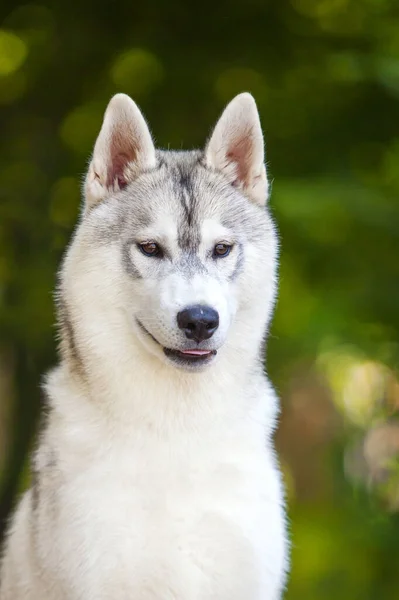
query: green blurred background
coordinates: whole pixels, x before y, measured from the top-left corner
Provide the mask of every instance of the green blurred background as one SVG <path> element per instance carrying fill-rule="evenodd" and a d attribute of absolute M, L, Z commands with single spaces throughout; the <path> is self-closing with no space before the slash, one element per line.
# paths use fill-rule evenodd
<path fill-rule="evenodd" d="M 269 172 L 273 180 L 272 206 L 282 238 L 280 295 L 268 350 L 268 371 L 282 399 L 283 412 L 277 440 L 287 484 L 293 543 L 293 566 L 287 594 L 288 600 L 391 600 L 399 598 L 399 383 L 398 379 L 399 277 L 399 10 L 397 0 L 258 0 L 185 3 L 180 0 L 144 2 L 65 1 L 24 4 L 2 1 L 0 9 L 0 518 L 2 528 L 17 495 L 29 483 L 27 456 L 37 430 L 42 372 L 55 362 L 53 291 L 57 266 L 79 212 L 80 183 L 108 99 L 119 90 L 132 95 L 145 112 L 160 147 L 191 148 L 202 144 L 225 103 L 240 91 L 252 91 L 258 103 L 266 138 Z"/>

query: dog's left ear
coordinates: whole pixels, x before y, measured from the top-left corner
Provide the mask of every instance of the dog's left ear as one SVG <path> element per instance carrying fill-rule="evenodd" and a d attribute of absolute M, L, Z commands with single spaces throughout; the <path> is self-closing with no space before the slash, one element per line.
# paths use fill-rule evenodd
<path fill-rule="evenodd" d="M 248 198 L 261 205 L 265 204 L 268 196 L 268 185 L 264 160 L 264 141 L 259 116 L 254 98 L 248 93 L 242 93 L 235 97 L 226 107 L 215 128 L 205 150 L 205 162 L 208 167 L 221 171 L 232 184 L 240 189 Z"/>
<path fill-rule="evenodd" d="M 137 106 L 130 97 L 124 94 L 117 94 L 110 101 L 106 110 L 101 130 L 95 144 L 92 158 L 86 178 L 85 187 L 86 205 L 90 207 L 123 188 L 144 170 L 156 167 L 156 158 L 155 149 L 149 129 L 142 114 Z"/>

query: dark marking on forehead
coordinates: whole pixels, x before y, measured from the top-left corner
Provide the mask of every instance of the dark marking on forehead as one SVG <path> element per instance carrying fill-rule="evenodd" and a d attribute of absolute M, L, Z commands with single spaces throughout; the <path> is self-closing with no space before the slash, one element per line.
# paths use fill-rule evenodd
<path fill-rule="evenodd" d="M 182 178 L 180 182 L 180 186 L 178 191 L 180 200 L 184 215 L 184 219 L 187 225 L 191 228 L 193 221 L 193 211 L 192 200 L 193 196 L 190 192 L 190 190 L 187 184 L 187 181 Z"/>
<path fill-rule="evenodd" d="M 182 210 L 182 217 L 179 223 L 178 234 L 178 244 L 184 250 L 189 250 L 194 252 L 198 249 L 200 242 L 200 232 L 198 220 L 198 200 L 195 187 L 194 174 L 192 167 L 184 164 L 179 164 L 176 169 L 175 178 L 175 189 L 181 204 Z"/>
<path fill-rule="evenodd" d="M 129 240 L 125 242 L 122 248 L 122 262 L 125 272 L 132 277 L 136 279 L 141 279 L 142 277 L 140 272 L 133 262 L 131 254 L 131 249 L 135 242 L 133 240 Z"/>

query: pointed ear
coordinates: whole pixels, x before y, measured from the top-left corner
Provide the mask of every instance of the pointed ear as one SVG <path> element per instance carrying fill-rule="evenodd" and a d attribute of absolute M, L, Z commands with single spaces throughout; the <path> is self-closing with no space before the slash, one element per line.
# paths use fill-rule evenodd
<path fill-rule="evenodd" d="M 122 189 L 143 170 L 154 168 L 156 164 L 155 148 L 147 125 L 137 105 L 126 94 L 117 94 L 111 99 L 106 110 L 101 130 L 95 144 L 92 158 L 86 178 L 85 185 L 86 202 L 89 207 L 108 197 L 111 193 Z"/>
<path fill-rule="evenodd" d="M 268 186 L 264 161 L 264 144 L 260 121 L 255 101 L 249 93 L 242 93 L 237 96 L 228 104 L 219 120 L 207 145 L 205 152 L 205 161 L 207 166 L 222 172 L 231 184 L 239 188 L 248 198 L 261 205 L 265 204 L 268 194 Z"/>

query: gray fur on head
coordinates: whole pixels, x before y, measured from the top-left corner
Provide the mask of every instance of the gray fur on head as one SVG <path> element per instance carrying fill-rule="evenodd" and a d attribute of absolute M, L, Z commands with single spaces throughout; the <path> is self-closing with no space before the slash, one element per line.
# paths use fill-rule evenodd
<path fill-rule="evenodd" d="M 131 327 L 139 338 L 145 330 L 149 335 L 144 341 L 150 351 L 163 358 L 162 347 L 187 352 L 191 344 L 177 326 L 176 315 L 188 306 L 200 304 L 212 307 L 220 316 L 219 327 L 212 339 L 203 343 L 199 348 L 215 352 L 231 346 L 237 350 L 242 346 L 242 321 L 236 315 L 251 303 L 264 313 L 262 328 L 253 335 L 260 344 L 271 311 L 275 288 L 276 238 L 273 225 L 265 206 L 268 188 L 264 163 L 263 138 L 258 114 L 253 97 L 245 93 L 236 97 L 225 109 L 203 151 L 180 152 L 156 150 L 147 125 L 136 104 L 126 95 L 118 94 L 109 103 L 101 130 L 95 145 L 85 184 L 86 210 L 63 269 L 61 288 L 64 320 L 63 333 L 73 340 L 65 346 L 73 349 L 73 356 L 80 355 L 79 347 L 89 339 L 83 332 L 89 316 L 79 325 L 81 340 L 74 330 L 74 306 L 79 304 L 82 293 L 97 304 L 104 298 L 106 311 L 124 311 L 128 320 L 126 326 Z M 162 248 L 162 259 L 149 258 L 140 252 L 140 244 L 148 240 Z M 232 247 L 228 257 L 216 260 L 212 252 L 217 243 L 226 243 Z M 88 288 L 89 278 L 100 269 L 104 280 L 95 279 Z M 251 292 L 255 285 L 263 297 L 262 303 Z M 108 327 L 109 318 L 104 315 L 104 329 Z"/>

